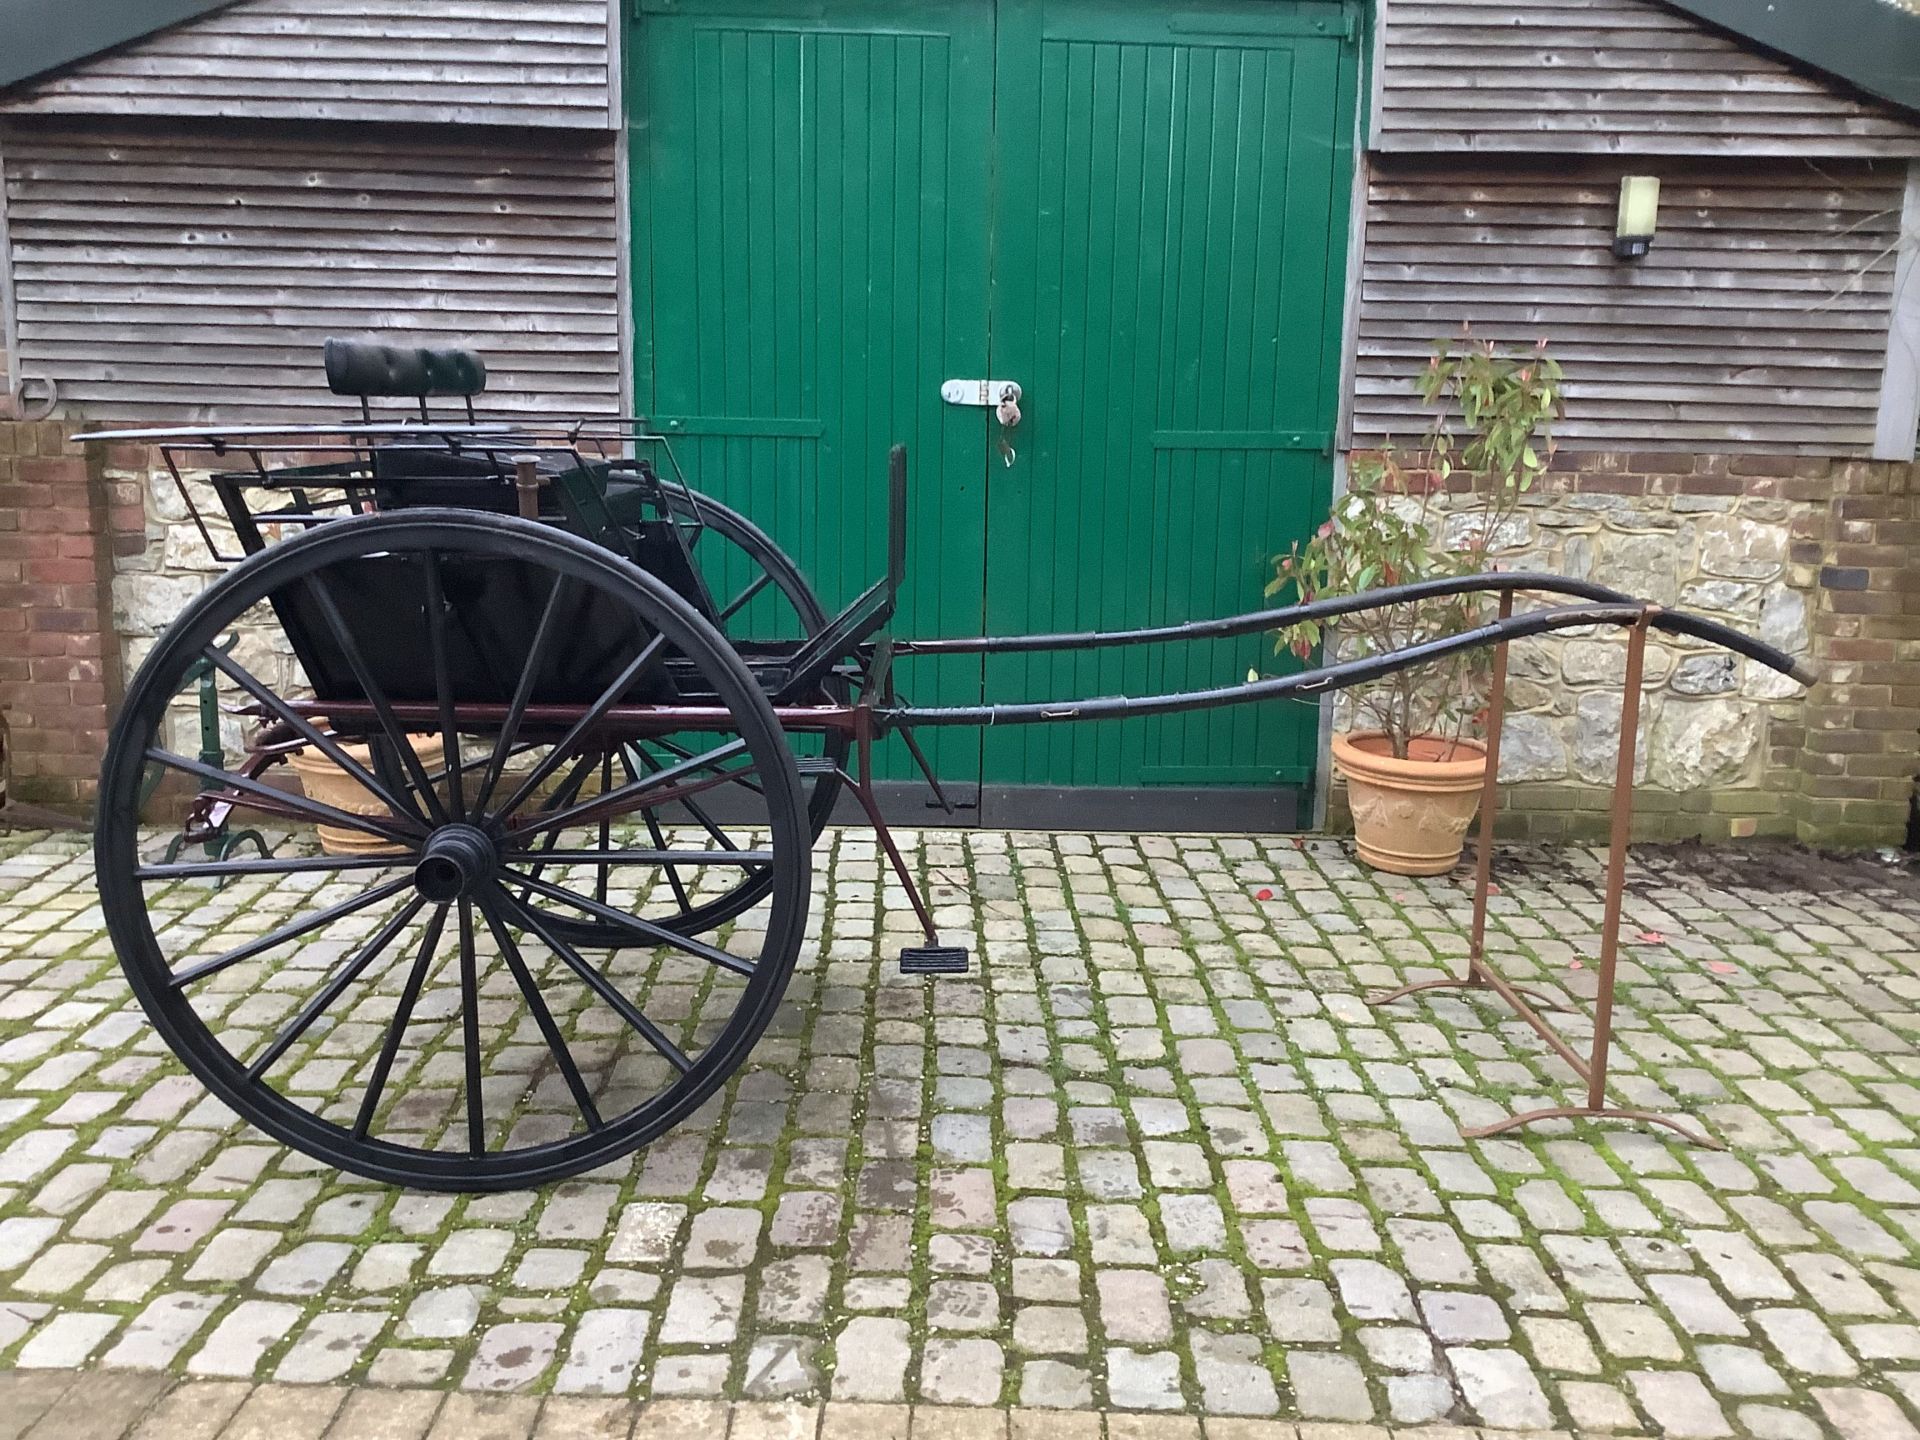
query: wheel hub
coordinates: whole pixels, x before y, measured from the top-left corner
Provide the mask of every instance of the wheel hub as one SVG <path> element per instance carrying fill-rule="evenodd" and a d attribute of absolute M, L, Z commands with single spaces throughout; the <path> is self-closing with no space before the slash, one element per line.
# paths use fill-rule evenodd
<path fill-rule="evenodd" d="M 431 901 L 443 903 L 469 896 L 494 874 L 498 861 L 498 853 L 491 839 L 481 830 L 471 825 L 457 823 L 441 827 L 431 835 L 422 851 L 414 872 L 415 884 L 421 894 Z"/>

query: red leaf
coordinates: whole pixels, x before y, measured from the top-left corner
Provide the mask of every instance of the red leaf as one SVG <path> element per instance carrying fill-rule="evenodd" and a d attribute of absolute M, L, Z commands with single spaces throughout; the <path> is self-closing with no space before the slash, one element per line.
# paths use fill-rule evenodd
<path fill-rule="evenodd" d="M 1263 887 L 1256 892 L 1255 898 L 1259 901 L 1271 901 L 1274 897 L 1274 892 L 1269 888 Z"/>
<path fill-rule="evenodd" d="M 1727 975 L 1737 973 L 1738 967 L 1732 963 L 1724 961 L 1713 961 L 1707 963 L 1707 969 L 1714 974 Z"/>
<path fill-rule="evenodd" d="M 1583 969 L 1585 964 L 1580 960 L 1576 959 L 1568 963 L 1568 968 L 1575 971 Z"/>
<path fill-rule="evenodd" d="M 1662 944 L 1667 940 L 1663 933 L 1653 930 L 1646 930 L 1638 933 L 1636 938 L 1638 942 L 1649 944 Z"/>

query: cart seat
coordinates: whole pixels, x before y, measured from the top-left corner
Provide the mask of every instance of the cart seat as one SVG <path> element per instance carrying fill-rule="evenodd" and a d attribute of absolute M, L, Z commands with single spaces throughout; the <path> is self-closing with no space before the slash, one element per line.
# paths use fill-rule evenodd
<path fill-rule="evenodd" d="M 324 345 L 325 371 L 333 394 L 361 398 L 388 398 L 471 397 L 485 391 L 487 374 L 485 363 L 478 355 L 468 350 L 394 346 L 329 338 Z"/>

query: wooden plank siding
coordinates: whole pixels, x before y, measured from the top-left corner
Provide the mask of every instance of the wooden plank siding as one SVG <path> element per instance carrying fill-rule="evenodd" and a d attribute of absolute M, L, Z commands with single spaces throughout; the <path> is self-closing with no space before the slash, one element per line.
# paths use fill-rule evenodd
<path fill-rule="evenodd" d="M 1518 6 L 1481 0 L 1378 0 L 1381 18 L 1372 146 L 1379 151 L 1649 154 L 1717 154 L 1861 157 L 1920 155 L 1920 127 L 1911 115 L 1754 49 L 1654 0 L 1529 0 Z"/>
<path fill-rule="evenodd" d="M 1663 162 L 1660 227 L 1652 252 L 1640 262 L 1617 262 L 1610 251 L 1621 166 L 1616 162 L 1479 162 L 1375 157 L 1369 187 L 1354 389 L 1353 437 L 1360 446 L 1419 434 L 1426 420 L 1410 380 L 1439 338 L 1470 322 L 1475 335 L 1520 346 L 1546 337 L 1566 369 L 1567 415 L 1556 434 L 1572 447 L 1867 455 L 1875 443 L 1906 163 Z"/>
<path fill-rule="evenodd" d="M 471 136 L 369 126 L 246 129 L 177 120 L 158 132 L 79 123 L 15 122 L 1 132 L 22 373 L 55 378 L 70 409 L 95 417 L 195 420 L 303 419 L 340 404 L 324 390 L 319 346 L 330 335 L 404 337 L 409 344 L 474 346 L 490 363 L 489 407 L 610 413 L 620 406 L 614 139 L 568 132 Z"/>
<path fill-rule="evenodd" d="M 609 6 L 606 0 L 244 0 L 227 8 L 86 60 L 24 87 L 0 102 L 0 112 L 432 123 L 614 129 L 610 83 Z"/>

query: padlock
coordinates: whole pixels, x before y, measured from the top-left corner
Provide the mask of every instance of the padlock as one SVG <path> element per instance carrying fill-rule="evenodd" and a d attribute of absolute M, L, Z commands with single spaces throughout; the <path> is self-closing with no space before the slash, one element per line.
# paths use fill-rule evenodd
<path fill-rule="evenodd" d="M 1022 418 L 1020 408 L 1016 400 L 1010 397 L 1001 400 L 996 408 L 996 414 L 1001 427 L 1009 429 L 1018 426 Z"/>

